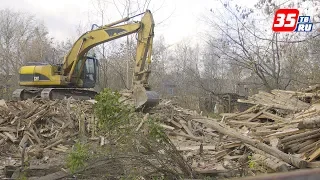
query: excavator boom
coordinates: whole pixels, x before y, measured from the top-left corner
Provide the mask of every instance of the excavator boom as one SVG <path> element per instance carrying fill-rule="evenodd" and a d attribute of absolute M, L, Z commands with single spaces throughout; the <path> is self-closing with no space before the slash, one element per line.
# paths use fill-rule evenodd
<path fill-rule="evenodd" d="M 19 85 L 31 88 L 32 89 L 17 89 L 13 94 L 13 99 L 25 99 L 36 96 L 49 99 L 62 98 L 70 96 L 84 99 L 93 98 L 97 92 L 85 88 L 92 88 L 97 84 L 98 74 L 97 60 L 87 56 L 89 50 L 96 46 L 134 33 L 138 33 L 134 72 L 132 84 L 133 96 L 135 100 L 137 108 L 147 104 L 154 106 L 159 101 L 159 97 L 157 93 L 150 90 L 148 79 L 150 72 L 150 67 L 152 50 L 152 46 L 154 34 L 154 22 L 152 14 L 148 9 L 143 14 L 141 21 L 135 22 L 130 22 L 121 25 L 119 24 L 128 21 L 132 18 L 128 17 L 118 21 L 91 30 L 83 34 L 74 44 L 64 59 L 63 63 L 59 65 L 36 63 L 32 63 L 25 66 L 21 67 L 19 72 L 20 76 Z"/>

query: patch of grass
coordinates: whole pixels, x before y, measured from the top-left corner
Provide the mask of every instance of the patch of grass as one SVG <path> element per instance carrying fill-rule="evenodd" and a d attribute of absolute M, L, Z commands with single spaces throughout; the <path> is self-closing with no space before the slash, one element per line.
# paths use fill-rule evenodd
<path fill-rule="evenodd" d="M 73 173 L 79 169 L 85 166 L 87 161 L 89 157 L 89 151 L 87 145 L 77 142 L 74 146 L 73 150 L 70 152 L 67 158 L 67 167 L 71 169 L 69 170 Z"/>

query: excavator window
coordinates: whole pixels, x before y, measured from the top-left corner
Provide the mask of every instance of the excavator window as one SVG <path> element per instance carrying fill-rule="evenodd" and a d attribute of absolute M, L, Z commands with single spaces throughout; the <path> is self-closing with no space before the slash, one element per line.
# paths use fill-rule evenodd
<path fill-rule="evenodd" d="M 87 57 L 85 64 L 82 79 L 83 77 L 84 86 L 87 88 L 93 88 L 95 85 L 97 81 L 97 75 L 97 59 L 89 57 Z"/>

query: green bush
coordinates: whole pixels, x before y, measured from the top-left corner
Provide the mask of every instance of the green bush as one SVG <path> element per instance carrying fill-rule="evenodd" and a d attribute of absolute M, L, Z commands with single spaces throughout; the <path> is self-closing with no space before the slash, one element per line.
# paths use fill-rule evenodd
<path fill-rule="evenodd" d="M 134 111 L 134 109 L 128 105 L 122 104 L 124 103 L 119 102 L 119 100 L 121 96 L 118 92 L 113 92 L 109 89 L 104 89 L 103 91 L 98 94 L 95 98 L 97 102 L 94 107 L 94 112 L 98 119 L 98 125 L 100 129 L 110 131 L 117 131 L 121 125 L 124 125 L 129 123 L 129 119 L 130 114 Z"/>
<path fill-rule="evenodd" d="M 67 165 L 71 172 L 73 173 L 80 168 L 84 167 L 86 165 L 86 161 L 87 161 L 89 157 L 89 153 L 88 148 L 85 144 L 82 144 L 78 142 L 78 143 L 75 144 L 74 148 L 69 154 L 67 158 Z"/>

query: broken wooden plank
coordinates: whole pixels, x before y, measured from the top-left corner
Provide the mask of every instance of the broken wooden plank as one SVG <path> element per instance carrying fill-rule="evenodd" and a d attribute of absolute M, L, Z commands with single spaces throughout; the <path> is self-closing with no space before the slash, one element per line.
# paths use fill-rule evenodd
<path fill-rule="evenodd" d="M 229 116 L 225 117 L 226 121 L 228 119 L 232 119 L 238 116 L 240 116 L 251 112 L 257 108 L 259 107 L 259 105 L 255 105 L 246 110 L 242 112 L 234 114 L 234 115 Z"/>
<path fill-rule="evenodd" d="M 318 148 L 312 152 L 306 159 L 309 163 L 310 162 L 314 160 L 320 156 L 320 148 Z"/>
<path fill-rule="evenodd" d="M 29 132 L 33 135 L 33 137 L 37 142 L 37 143 L 41 145 L 42 143 L 36 132 L 35 132 L 33 128 L 29 128 Z"/>
<path fill-rule="evenodd" d="M 50 149 L 52 147 L 56 146 L 64 141 L 62 140 L 64 139 L 60 139 L 55 142 L 51 144 L 44 148 L 45 149 Z"/>
<path fill-rule="evenodd" d="M 267 111 L 271 108 L 273 107 L 269 106 L 262 109 L 262 110 L 252 117 L 247 120 L 249 122 L 250 122 L 258 117 Z"/>
<path fill-rule="evenodd" d="M 227 124 L 238 125 L 252 127 L 257 127 L 259 126 L 267 124 L 265 123 L 254 122 L 240 121 L 231 120 L 227 122 L 229 123 Z"/>
<path fill-rule="evenodd" d="M 277 149 L 271 147 L 266 144 L 254 139 L 245 136 L 240 133 L 236 132 L 230 128 L 227 127 L 215 121 L 207 119 L 196 119 L 195 121 L 205 124 L 209 126 L 223 134 L 236 138 L 245 143 L 253 146 L 266 152 L 267 153 L 272 155 L 298 168 L 306 168 L 307 164 L 307 162 L 301 159 L 285 153 Z"/>
<path fill-rule="evenodd" d="M 161 123 L 158 123 L 159 126 L 163 128 L 171 131 L 175 130 L 175 128 L 171 126 L 166 125 Z"/>
<path fill-rule="evenodd" d="M 24 133 L 23 137 L 20 142 L 19 145 L 20 147 L 24 147 L 25 144 L 29 138 L 28 134 Z"/>
<path fill-rule="evenodd" d="M 185 123 L 181 121 L 180 123 L 185 131 L 186 131 L 188 135 L 193 136 L 194 136 L 194 135 Z"/>
<path fill-rule="evenodd" d="M 0 132 L 10 132 L 14 133 L 18 131 L 17 130 L 13 128 L 9 127 L 0 127 Z"/>
<path fill-rule="evenodd" d="M 215 159 L 219 160 L 225 156 L 233 150 L 229 149 L 224 149 L 226 150 L 222 150 L 216 153 L 214 156 Z"/>
<path fill-rule="evenodd" d="M 7 132 L 3 132 L 3 134 L 9 138 L 13 143 L 17 142 L 17 139 L 14 135 Z"/>
<path fill-rule="evenodd" d="M 136 129 L 136 131 L 139 131 L 142 126 L 143 126 L 144 122 L 146 122 L 149 116 L 149 113 L 145 114 L 140 123 Z"/>
<path fill-rule="evenodd" d="M 283 130 L 285 131 L 276 132 L 272 134 L 268 135 L 266 135 L 266 138 L 274 136 L 274 137 L 278 137 L 279 138 L 287 136 L 292 135 L 298 134 L 304 132 L 304 130 L 300 130 L 297 128 L 290 128 L 292 129 Z"/>
<path fill-rule="evenodd" d="M 180 147 L 182 146 L 177 146 L 177 150 L 180 151 L 199 151 L 200 149 L 200 145 L 198 146 L 188 146 Z M 206 146 L 203 146 L 203 150 L 216 150 L 216 147 L 211 145 L 212 146 L 208 145 L 204 145 Z"/>
<path fill-rule="evenodd" d="M 268 112 L 264 112 L 263 114 L 270 119 L 275 120 L 273 121 L 284 122 L 287 120 L 285 118 L 278 116 L 274 114 Z"/>
<path fill-rule="evenodd" d="M 170 120 L 170 119 L 167 121 L 176 127 L 180 129 L 182 128 L 181 124 L 175 121 L 176 120 Z"/>
<path fill-rule="evenodd" d="M 230 143 L 224 144 L 221 146 L 225 149 L 230 149 L 235 147 L 239 147 L 242 143 L 243 142 L 232 142 Z"/>

